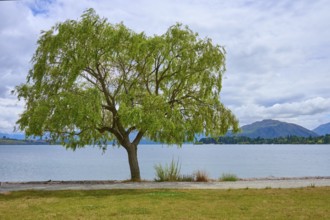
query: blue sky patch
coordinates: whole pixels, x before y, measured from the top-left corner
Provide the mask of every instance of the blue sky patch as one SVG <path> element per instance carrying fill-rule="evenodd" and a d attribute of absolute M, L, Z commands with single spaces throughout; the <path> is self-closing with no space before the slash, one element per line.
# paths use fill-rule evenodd
<path fill-rule="evenodd" d="M 34 16 L 41 15 L 47 15 L 49 11 L 50 6 L 56 2 L 56 0 L 36 0 L 28 4 L 28 6 L 31 10 Z"/>

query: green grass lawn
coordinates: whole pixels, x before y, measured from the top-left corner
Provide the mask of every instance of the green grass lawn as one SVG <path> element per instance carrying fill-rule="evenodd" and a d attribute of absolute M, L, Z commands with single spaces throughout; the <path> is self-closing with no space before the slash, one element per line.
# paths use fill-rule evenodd
<path fill-rule="evenodd" d="M 330 219 L 330 187 L 309 187 L 298 189 L 252 189 L 230 190 L 161 190 L 157 189 L 143 190 L 103 190 L 81 191 L 27 191 L 6 193 L 0 194 L 0 219 L 169 219 L 173 220 L 178 219 Z"/>

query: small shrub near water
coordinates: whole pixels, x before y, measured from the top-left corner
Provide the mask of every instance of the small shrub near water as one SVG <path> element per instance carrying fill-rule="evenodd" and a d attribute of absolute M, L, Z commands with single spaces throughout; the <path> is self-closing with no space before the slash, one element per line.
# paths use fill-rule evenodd
<path fill-rule="evenodd" d="M 229 173 L 226 173 L 222 174 L 222 175 L 219 180 L 222 181 L 237 181 L 238 179 L 237 175 Z"/>
<path fill-rule="evenodd" d="M 201 171 L 199 170 L 194 173 L 196 183 L 197 182 L 207 182 L 209 181 L 209 177 L 206 171 Z"/>
<path fill-rule="evenodd" d="M 311 183 L 308 187 L 313 188 L 315 188 L 315 183 Z"/>
<path fill-rule="evenodd" d="M 159 182 L 170 181 L 178 181 L 180 180 L 182 176 L 180 175 L 181 165 L 180 163 L 179 165 L 179 160 L 175 162 L 173 158 L 171 162 L 169 165 L 167 163 L 164 167 L 160 164 L 154 166 L 156 172 L 156 176 L 155 181 Z"/>

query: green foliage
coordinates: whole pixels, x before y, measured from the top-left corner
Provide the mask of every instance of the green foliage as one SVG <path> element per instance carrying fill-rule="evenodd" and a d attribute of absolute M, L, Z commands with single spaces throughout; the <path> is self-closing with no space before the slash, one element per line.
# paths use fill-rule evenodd
<path fill-rule="evenodd" d="M 237 175 L 229 173 L 226 173 L 222 174 L 222 175 L 219 180 L 222 181 L 237 181 L 238 179 Z"/>
<path fill-rule="evenodd" d="M 26 83 L 16 87 L 15 92 L 19 98 L 26 101 L 25 109 L 17 122 L 18 129 L 24 131 L 27 136 L 41 136 L 47 132 L 53 142 L 57 141 L 69 148 L 75 149 L 87 145 L 96 145 L 105 148 L 108 141 L 115 140 L 126 149 L 129 157 L 132 180 L 140 180 L 140 175 L 137 157 L 137 147 L 143 136 L 153 141 L 171 144 L 181 144 L 187 141 L 192 142 L 198 133 L 215 136 L 225 134 L 229 128 L 238 131 L 238 122 L 234 115 L 220 101 L 221 82 L 225 69 L 225 51 L 223 47 L 213 44 L 210 38 L 202 39 L 188 27 L 178 24 L 172 26 L 161 36 L 148 36 L 144 33 L 136 33 L 122 24 L 111 24 L 104 18 L 100 18 L 93 9 L 87 9 L 79 20 L 69 20 L 57 24 L 47 31 L 43 31 L 38 41 L 37 49 L 32 59 L 32 67 L 28 74 Z M 131 132 L 137 132 L 133 141 L 130 137 Z"/>
<path fill-rule="evenodd" d="M 303 137 L 291 136 L 275 138 L 251 138 L 243 136 L 231 136 L 219 137 L 217 140 L 213 138 L 202 138 L 199 142 L 199 143 L 208 144 L 212 143 L 213 144 L 330 144 L 330 135 L 323 135 L 325 136 L 311 137 Z"/>
<path fill-rule="evenodd" d="M 175 181 L 186 182 L 195 182 L 193 181 L 200 182 L 207 182 L 210 180 L 208 175 L 205 171 L 201 171 L 199 170 L 190 175 L 180 175 L 181 165 L 179 164 L 179 160 L 175 162 L 173 159 L 169 165 L 167 163 L 164 167 L 160 164 L 154 166 L 156 172 L 156 176 L 155 181 L 160 182 L 170 181 L 175 182 Z"/>
<path fill-rule="evenodd" d="M 169 165 L 167 163 L 164 167 L 160 164 L 154 166 L 156 173 L 156 177 L 155 181 L 159 182 L 170 181 L 178 181 L 180 180 L 182 176 L 180 175 L 181 165 L 180 163 L 179 165 L 179 160 L 178 160 L 175 162 L 173 158 L 171 162 Z"/>
<path fill-rule="evenodd" d="M 225 70 L 225 51 L 223 47 L 213 44 L 210 38 L 201 39 L 189 28 L 180 24 L 173 25 L 163 35 L 150 37 L 142 33 L 136 33 L 122 24 L 111 24 L 105 19 L 98 16 L 93 9 L 89 9 L 82 15 L 80 20 L 69 20 L 57 24 L 47 31 L 43 31 L 38 42 L 38 47 L 32 59 L 33 66 L 28 75 L 26 83 L 16 87 L 15 91 L 19 98 L 26 101 L 25 110 L 18 121 L 18 129 L 25 131 L 28 136 L 39 136 L 48 131 L 52 139 L 73 148 L 81 147 L 87 144 L 103 145 L 106 141 L 117 138 L 122 145 L 127 142 L 129 133 L 135 130 L 152 140 L 172 144 L 181 144 L 185 141 L 193 141 L 195 133 L 204 133 L 208 135 L 223 135 L 230 127 L 238 131 L 238 122 L 234 116 L 219 100 L 222 76 Z M 141 139 L 140 135 L 136 143 Z"/>

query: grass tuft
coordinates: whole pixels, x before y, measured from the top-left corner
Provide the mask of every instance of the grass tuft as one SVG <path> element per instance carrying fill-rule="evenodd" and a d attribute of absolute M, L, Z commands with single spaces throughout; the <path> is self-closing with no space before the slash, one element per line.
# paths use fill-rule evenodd
<path fill-rule="evenodd" d="M 208 182 L 210 180 L 209 177 L 209 176 L 206 171 L 201 171 L 199 170 L 194 173 L 196 183 L 197 182 Z"/>
<path fill-rule="evenodd" d="M 315 188 L 316 187 L 314 183 L 312 183 L 307 187 L 311 188 Z"/>
<path fill-rule="evenodd" d="M 164 167 L 160 164 L 154 166 L 156 172 L 156 176 L 155 181 L 159 182 L 170 181 L 179 181 L 182 176 L 180 175 L 181 165 L 177 159 L 176 163 L 173 158 L 171 162 L 169 165 L 167 163 Z"/>
<path fill-rule="evenodd" d="M 229 173 L 226 173 L 222 174 L 222 175 L 219 180 L 222 181 L 237 181 L 238 179 L 237 175 Z"/>

